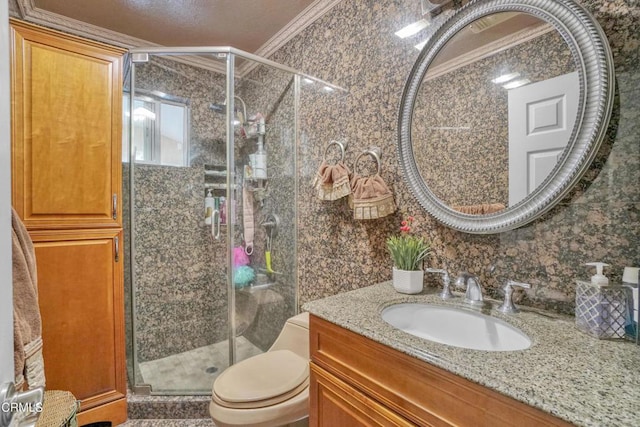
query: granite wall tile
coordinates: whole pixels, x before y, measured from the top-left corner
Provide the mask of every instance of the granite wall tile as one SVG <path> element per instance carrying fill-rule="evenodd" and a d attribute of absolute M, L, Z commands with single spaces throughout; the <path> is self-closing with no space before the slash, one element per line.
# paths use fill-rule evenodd
<path fill-rule="evenodd" d="M 299 227 L 298 247 L 300 301 L 306 301 L 391 278 L 391 264 L 384 244 L 386 237 L 398 232 L 398 224 L 405 214 L 415 215 L 419 233 L 432 242 L 432 253 L 428 261 L 430 266 L 446 268 L 453 274 L 466 270 L 478 275 L 489 295 L 497 295 L 506 278 L 533 283 L 535 288 L 525 295 L 525 304 L 572 313 L 576 279 L 586 279 L 592 274 L 582 264 L 595 260 L 611 263 L 610 274 L 613 281 L 619 280 L 624 266 L 637 265 L 640 259 L 638 240 L 637 202 L 640 195 L 640 156 L 638 145 L 640 130 L 636 125 L 639 112 L 640 48 L 640 9 L 633 0 L 580 0 L 600 23 L 611 45 L 616 70 L 617 92 L 611 122 L 598 155 L 584 177 L 560 204 L 536 221 L 520 229 L 489 236 L 472 235 L 453 231 L 436 222 L 418 205 L 403 179 L 396 156 L 398 107 L 405 81 L 418 54 L 413 46 L 434 32 L 435 24 L 416 36 L 401 40 L 393 34 L 401 27 L 422 18 L 418 2 L 411 0 L 361 1 L 345 0 L 275 53 L 271 58 L 347 88 L 350 92 L 340 100 L 322 98 L 303 90 L 300 115 L 301 136 L 298 148 L 300 169 L 298 193 Z M 320 202 L 314 196 L 311 181 L 329 140 L 338 138 L 350 141 L 345 163 L 351 168 L 357 154 L 373 144 L 382 148 L 383 177 L 392 189 L 399 209 L 393 217 L 365 222 L 353 221 L 343 202 Z M 437 286 L 437 277 L 428 277 L 427 284 Z M 492 276 L 486 272 L 489 265 L 497 266 Z M 450 12 L 446 12 L 434 19 L 441 22 Z"/>

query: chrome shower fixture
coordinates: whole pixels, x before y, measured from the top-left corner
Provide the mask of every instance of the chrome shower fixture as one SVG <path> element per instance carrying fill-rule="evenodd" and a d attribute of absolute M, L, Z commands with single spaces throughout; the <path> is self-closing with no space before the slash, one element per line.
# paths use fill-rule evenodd
<path fill-rule="evenodd" d="M 242 98 L 238 96 L 234 96 L 234 100 L 235 99 L 239 100 L 242 105 L 242 111 L 234 107 L 234 111 L 238 118 L 239 124 L 243 126 L 246 124 L 247 116 L 246 109 L 246 105 Z M 226 100 L 222 103 L 213 103 L 209 104 L 209 109 L 217 113 L 222 114 L 226 113 Z"/>

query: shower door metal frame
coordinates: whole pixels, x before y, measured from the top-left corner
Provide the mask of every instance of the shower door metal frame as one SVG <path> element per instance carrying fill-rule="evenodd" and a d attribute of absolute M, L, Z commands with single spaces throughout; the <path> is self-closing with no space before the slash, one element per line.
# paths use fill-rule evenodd
<path fill-rule="evenodd" d="M 234 70 L 235 58 L 233 54 L 227 54 L 226 63 L 226 93 L 227 97 L 226 108 L 226 131 L 227 135 L 226 160 L 226 181 L 227 185 L 226 192 L 227 201 L 232 201 L 232 193 L 235 187 L 235 149 L 234 121 L 235 113 L 235 74 Z M 236 298 L 233 274 L 233 242 L 235 226 L 234 221 L 230 220 L 226 229 L 227 249 L 227 289 L 228 295 L 227 299 L 228 317 L 228 342 L 229 366 L 236 364 L 236 319 L 235 312 Z M 227 203 L 228 207 L 228 218 L 235 219 L 235 210 L 237 203 Z"/>
<path fill-rule="evenodd" d="M 226 200 L 232 200 L 236 179 L 234 170 L 235 158 L 234 150 L 235 144 L 234 128 L 235 62 L 236 56 L 292 74 L 294 78 L 294 171 L 298 170 L 297 154 L 299 133 L 300 78 L 309 79 L 336 90 L 347 93 L 346 89 L 289 67 L 247 52 L 231 47 L 150 47 L 146 48 L 133 48 L 129 50 L 130 72 L 130 93 L 135 94 L 135 64 L 149 62 L 149 56 L 215 55 L 219 59 L 226 58 L 226 93 L 228 102 L 226 102 L 226 162 L 227 166 L 226 185 Z M 133 119 L 129 119 L 129 163 L 130 231 L 129 246 L 131 293 L 131 329 L 133 348 L 133 382 L 131 386 L 135 393 L 161 395 L 170 393 L 157 392 L 153 394 L 151 385 L 136 383 L 138 368 L 137 318 L 136 303 L 136 289 L 134 261 L 136 255 L 134 230 L 135 214 L 134 203 L 135 197 L 134 174 L 135 153 L 133 141 Z M 235 290 L 233 274 L 233 243 L 235 224 L 231 221 L 226 228 L 226 238 L 228 310 L 228 326 L 229 360 L 230 366 L 236 363 L 236 349 Z M 295 303 L 294 314 L 298 313 L 299 299 L 299 284 L 296 272 L 295 285 Z M 230 202 L 227 206 L 229 218 L 235 218 L 236 205 Z M 129 97 L 129 112 L 133 111 L 134 95 Z M 298 236 L 296 227 L 294 251 L 297 251 L 297 240 Z M 295 195 L 296 201 L 298 192 L 296 174 Z M 299 218 L 296 210 L 295 219 L 297 224 Z M 181 394 L 202 394 L 185 392 Z"/>

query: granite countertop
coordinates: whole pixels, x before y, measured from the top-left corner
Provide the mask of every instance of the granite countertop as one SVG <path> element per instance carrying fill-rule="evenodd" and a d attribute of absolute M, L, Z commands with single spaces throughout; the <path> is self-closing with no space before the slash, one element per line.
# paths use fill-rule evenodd
<path fill-rule="evenodd" d="M 575 424 L 583 426 L 639 426 L 640 419 L 640 347 L 629 341 L 617 340 L 599 340 L 581 332 L 575 326 L 574 318 L 522 307 L 519 314 L 505 315 L 495 310 L 499 302 L 488 300 L 494 304 L 490 314 L 517 327 L 529 336 L 532 342 L 530 349 L 520 351 L 492 352 L 454 347 L 425 340 L 396 329 L 382 320 L 380 313 L 384 307 L 401 302 L 435 303 L 441 305 L 468 307 L 460 298 L 444 301 L 438 297 L 436 289 L 430 289 L 416 295 L 405 295 L 396 292 L 389 281 L 307 303 L 302 308 L 319 317 L 366 337 L 540 409 Z"/>

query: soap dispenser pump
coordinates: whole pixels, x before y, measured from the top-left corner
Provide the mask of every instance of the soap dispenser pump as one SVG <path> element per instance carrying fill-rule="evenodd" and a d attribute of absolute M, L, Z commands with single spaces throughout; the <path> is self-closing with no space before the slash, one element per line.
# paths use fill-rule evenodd
<path fill-rule="evenodd" d="M 603 273 L 603 268 L 610 265 L 602 262 L 591 262 L 584 265 L 591 266 L 596 266 L 596 274 L 591 277 L 591 284 L 599 286 L 606 286 L 609 284 L 609 280 Z"/>
<path fill-rule="evenodd" d="M 208 189 L 207 194 L 205 198 L 205 224 L 210 225 L 212 224 L 212 220 L 213 212 L 215 208 L 215 200 L 212 194 L 211 189 Z"/>

